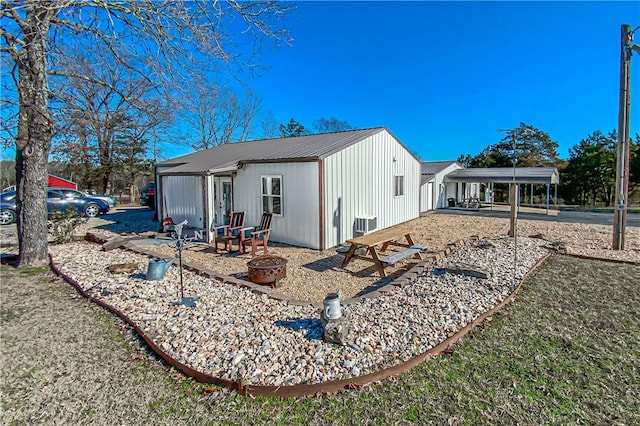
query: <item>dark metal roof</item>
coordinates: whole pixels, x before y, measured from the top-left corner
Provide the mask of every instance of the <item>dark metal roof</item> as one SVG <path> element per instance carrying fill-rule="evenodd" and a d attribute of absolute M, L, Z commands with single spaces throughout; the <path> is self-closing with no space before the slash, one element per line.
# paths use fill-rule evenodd
<path fill-rule="evenodd" d="M 421 162 L 421 169 L 422 175 L 434 175 L 438 173 L 453 164 L 457 164 L 461 167 L 463 166 L 456 161 L 436 161 L 432 162 Z"/>
<path fill-rule="evenodd" d="M 421 185 L 433 179 L 437 173 L 442 171 L 453 164 L 457 164 L 461 167 L 464 167 L 456 161 L 435 161 L 433 162 L 421 162 Z"/>
<path fill-rule="evenodd" d="M 269 139 L 220 145 L 206 150 L 185 155 L 157 163 L 156 166 L 172 168 L 160 172 L 160 174 L 210 174 L 233 170 L 237 169 L 240 162 L 269 162 L 316 161 L 327 157 L 368 137 L 383 131 L 390 132 L 384 127 L 285 138 Z"/>
<path fill-rule="evenodd" d="M 444 182 L 482 182 L 505 183 L 510 183 L 514 181 L 514 168 L 468 168 L 456 170 L 448 174 L 444 178 Z M 515 182 L 520 183 L 545 184 L 555 184 L 559 183 L 559 174 L 557 169 L 553 167 L 515 167 Z"/>

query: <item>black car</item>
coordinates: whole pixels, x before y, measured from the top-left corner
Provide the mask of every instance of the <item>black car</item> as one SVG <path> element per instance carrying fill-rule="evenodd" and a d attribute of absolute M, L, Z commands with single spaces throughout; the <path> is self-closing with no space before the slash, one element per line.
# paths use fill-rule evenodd
<path fill-rule="evenodd" d="M 156 190 L 155 183 L 149 183 L 141 189 L 140 204 L 146 206 L 150 207 L 151 209 L 155 209 L 155 196 Z"/>
<path fill-rule="evenodd" d="M 109 212 L 109 204 L 103 200 L 90 197 L 81 197 L 69 198 L 57 191 L 52 190 L 48 190 L 47 195 L 47 214 L 50 216 L 57 211 L 65 211 L 70 207 L 74 208 L 78 214 L 89 217 L 94 217 Z M 10 191 L 0 195 L 0 225 L 10 224 L 16 221 L 17 214 L 16 197 L 15 191 Z"/>

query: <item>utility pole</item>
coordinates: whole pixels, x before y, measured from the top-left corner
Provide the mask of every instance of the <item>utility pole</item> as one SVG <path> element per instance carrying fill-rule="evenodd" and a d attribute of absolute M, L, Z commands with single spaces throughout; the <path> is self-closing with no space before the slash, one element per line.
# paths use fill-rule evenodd
<path fill-rule="evenodd" d="M 640 48 L 636 45 L 632 47 L 633 34 L 639 27 L 632 32 L 630 25 L 624 23 L 621 27 L 621 49 L 620 72 L 619 110 L 618 123 L 618 138 L 615 192 L 615 207 L 612 250 L 625 250 L 625 231 L 627 219 L 627 210 L 629 187 L 630 159 L 629 121 L 630 115 L 630 62 L 633 49 L 640 52 Z"/>

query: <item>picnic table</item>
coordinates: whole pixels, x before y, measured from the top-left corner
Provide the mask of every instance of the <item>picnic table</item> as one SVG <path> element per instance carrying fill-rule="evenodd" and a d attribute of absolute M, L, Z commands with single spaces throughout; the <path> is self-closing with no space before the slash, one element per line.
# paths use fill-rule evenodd
<path fill-rule="evenodd" d="M 411 236 L 411 230 L 404 228 L 391 228 L 350 239 L 346 241 L 350 246 L 342 263 L 342 267 L 346 267 L 350 262 L 354 258 L 373 262 L 376 266 L 379 273 L 382 278 L 386 277 L 385 266 L 392 265 L 402 260 L 412 256 L 417 259 L 423 259 L 421 251 L 428 247 L 424 244 L 415 244 Z M 391 253 L 386 257 L 384 253 L 390 245 L 396 246 L 405 247 L 403 250 Z M 354 252 L 360 247 L 366 248 L 368 255 L 359 255 Z M 406 243 L 398 242 L 403 239 L 406 240 Z"/>

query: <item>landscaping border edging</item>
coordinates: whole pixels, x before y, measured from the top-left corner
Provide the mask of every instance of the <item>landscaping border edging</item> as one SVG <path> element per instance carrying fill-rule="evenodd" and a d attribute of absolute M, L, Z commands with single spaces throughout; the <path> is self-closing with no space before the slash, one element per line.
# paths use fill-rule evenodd
<path fill-rule="evenodd" d="M 328 381 L 315 384 L 302 384 L 286 386 L 256 386 L 248 384 L 244 386 L 247 395 L 260 396 L 267 396 L 285 398 L 293 397 L 310 396 L 320 393 L 331 393 L 346 389 L 359 389 L 363 386 L 376 381 L 380 381 L 399 374 L 409 370 L 431 357 L 438 355 L 457 342 L 476 326 L 513 301 L 526 278 L 554 254 L 548 253 L 536 262 L 525 275 L 512 293 L 496 306 L 482 314 L 442 342 L 427 351 L 396 365 L 364 375 L 342 380 Z"/>
<path fill-rule="evenodd" d="M 123 312 L 99 299 L 92 296 L 83 289 L 81 285 L 72 278 L 64 273 L 55 265 L 52 255 L 49 253 L 50 262 L 50 266 L 54 273 L 61 277 L 75 288 L 77 292 L 88 300 L 98 305 L 119 317 L 134 329 L 134 330 L 149 347 L 154 352 L 168 364 L 187 376 L 193 378 L 197 381 L 203 383 L 209 383 L 223 386 L 232 390 L 236 390 L 241 394 L 242 383 L 238 381 L 232 381 L 216 377 L 193 369 L 175 359 L 162 350 L 153 340 L 148 337 L 140 327 Z"/>
<path fill-rule="evenodd" d="M 72 278 L 62 272 L 54 263 L 53 256 L 49 254 L 51 269 L 76 289 L 80 295 L 118 316 L 134 329 L 139 336 L 149 347 L 153 351 L 169 365 L 189 377 L 193 378 L 199 382 L 219 385 L 237 391 L 239 395 L 266 396 L 284 398 L 310 396 L 320 393 L 331 393 L 340 391 L 344 389 L 359 389 L 365 385 L 397 375 L 414 367 L 429 358 L 438 355 L 457 342 L 477 325 L 481 323 L 507 305 L 512 302 L 527 277 L 554 254 L 550 252 L 537 261 L 527 272 L 514 290 L 497 305 L 479 316 L 439 344 L 424 352 L 399 364 L 360 376 L 356 376 L 351 378 L 310 384 L 302 384 L 278 386 L 245 384 L 242 380 L 233 381 L 213 376 L 196 370 L 178 361 L 165 352 L 148 337 L 140 327 L 125 314 L 118 309 L 90 295 Z"/>
<path fill-rule="evenodd" d="M 593 260 L 613 263 L 622 264 L 626 264 L 634 266 L 640 266 L 640 262 L 617 259 L 612 259 L 594 256 L 583 255 L 579 254 L 571 253 L 563 253 L 563 255 L 580 259 L 589 260 Z"/>

